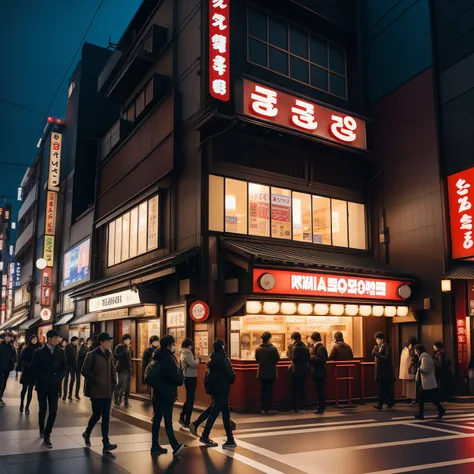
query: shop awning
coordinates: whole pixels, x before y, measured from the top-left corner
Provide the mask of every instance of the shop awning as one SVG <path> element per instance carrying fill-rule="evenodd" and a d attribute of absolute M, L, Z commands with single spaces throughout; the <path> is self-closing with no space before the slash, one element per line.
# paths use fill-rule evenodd
<path fill-rule="evenodd" d="M 28 310 L 25 310 L 14 316 L 0 326 L 0 331 L 5 330 L 16 328 L 18 327 L 28 319 Z"/>
<path fill-rule="evenodd" d="M 446 274 L 446 279 L 460 279 L 467 280 L 474 279 L 474 265 L 470 264 L 466 264 L 464 265 L 453 265 Z"/>
<path fill-rule="evenodd" d="M 346 253 L 322 250 L 305 245 L 298 245 L 292 242 L 282 243 L 257 242 L 245 240 L 222 238 L 221 245 L 225 248 L 258 264 L 275 265 L 280 265 L 288 267 L 311 268 L 320 270 L 341 271 L 362 274 L 381 275 L 395 277 L 400 277 L 414 281 L 415 277 L 395 267 L 390 266 L 362 252 L 358 253 Z"/>
<path fill-rule="evenodd" d="M 93 323 L 98 321 L 98 317 L 99 313 L 89 313 L 82 316 L 80 316 L 76 319 L 70 322 L 69 324 L 71 325 L 75 325 Z"/>
<path fill-rule="evenodd" d="M 69 323 L 70 320 L 74 317 L 74 313 L 69 313 L 71 314 L 67 314 L 61 317 L 54 325 L 57 326 Z"/>
<path fill-rule="evenodd" d="M 33 327 L 33 326 L 41 321 L 41 318 L 39 317 L 35 317 L 37 318 L 30 319 L 23 323 L 18 329 L 27 330 Z"/>

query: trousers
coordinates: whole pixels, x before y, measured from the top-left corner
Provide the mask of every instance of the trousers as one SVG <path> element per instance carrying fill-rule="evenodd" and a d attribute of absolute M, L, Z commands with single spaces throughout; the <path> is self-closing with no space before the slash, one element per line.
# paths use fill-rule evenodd
<path fill-rule="evenodd" d="M 292 398 L 294 411 L 298 409 L 303 410 L 306 404 L 306 391 L 305 393 L 306 376 L 302 377 L 292 376 Z M 299 397 L 299 403 L 297 402 Z"/>
<path fill-rule="evenodd" d="M 27 394 L 27 398 L 26 407 L 28 408 L 31 402 L 33 394 L 34 386 L 35 388 L 34 384 L 32 385 L 27 385 L 23 384 L 20 396 L 21 400 L 21 405 L 23 408 L 24 404 L 25 397 Z"/>
<path fill-rule="evenodd" d="M 192 413 L 194 405 L 196 388 L 197 386 L 197 377 L 189 377 L 185 378 L 184 382 L 186 390 L 186 400 L 183 406 L 181 416 L 186 424 L 190 423 Z"/>
<path fill-rule="evenodd" d="M 152 446 L 159 446 L 159 434 L 161 421 L 164 417 L 165 430 L 170 443 L 173 449 L 176 449 L 179 444 L 174 434 L 173 427 L 172 412 L 173 414 L 173 403 L 163 398 L 164 397 L 155 396 L 153 400 L 154 416 L 152 427 Z"/>
<path fill-rule="evenodd" d="M 267 412 L 272 409 L 273 396 L 274 390 L 275 379 L 260 379 L 261 387 L 261 410 Z"/>
<path fill-rule="evenodd" d="M 390 381 L 379 381 L 379 390 L 378 405 L 381 406 L 385 403 L 391 408 L 395 403 L 393 392 L 393 382 L 389 380 Z"/>
<path fill-rule="evenodd" d="M 233 440 L 233 433 L 231 428 L 230 419 L 229 398 L 229 394 L 220 394 L 213 397 L 213 402 L 210 408 L 210 412 L 204 429 L 202 435 L 203 438 L 208 438 L 215 422 L 220 413 L 222 413 L 222 416 L 224 427 L 228 440 Z M 205 412 L 200 415 L 203 416 Z"/>
<path fill-rule="evenodd" d="M 11 372 L 5 372 L 0 374 L 0 398 L 2 398 L 6 389 L 7 384 L 10 373 Z"/>
<path fill-rule="evenodd" d="M 37 396 L 38 396 L 39 410 L 39 426 L 40 432 L 44 432 L 45 436 L 50 436 L 53 428 L 57 413 L 58 407 L 58 390 L 51 390 L 45 391 L 38 391 Z M 46 413 L 48 410 L 48 418 L 45 426 Z"/>
<path fill-rule="evenodd" d="M 127 372 L 120 372 L 118 375 L 118 383 L 115 389 L 114 393 L 114 397 L 115 401 L 121 403 L 123 398 L 126 404 L 128 402 L 130 391 L 131 373 Z"/>
<path fill-rule="evenodd" d="M 67 370 L 64 378 L 63 385 L 63 389 L 62 393 L 65 398 L 66 396 L 67 395 L 72 396 L 72 394 L 75 382 L 76 376 L 76 369 L 72 369 L 74 370 Z M 68 388 L 68 383 L 70 380 L 69 386 Z"/>
<path fill-rule="evenodd" d="M 421 387 L 418 392 L 417 400 L 419 404 L 419 411 L 420 415 L 424 416 L 424 412 L 425 400 L 428 399 L 433 403 L 438 410 L 439 413 L 444 412 L 444 409 L 439 400 L 438 389 L 436 388 L 429 390 L 423 390 Z"/>
<path fill-rule="evenodd" d="M 110 421 L 111 399 L 91 398 L 92 411 L 92 415 L 89 420 L 88 425 L 86 429 L 86 434 L 91 435 L 93 429 L 99 420 L 102 418 L 101 428 L 103 445 L 106 446 L 109 444 L 109 427 Z"/>
<path fill-rule="evenodd" d="M 320 412 L 324 412 L 325 408 L 325 379 L 323 378 L 315 378 L 314 381 L 315 381 L 315 385 L 318 398 L 318 411 Z"/>

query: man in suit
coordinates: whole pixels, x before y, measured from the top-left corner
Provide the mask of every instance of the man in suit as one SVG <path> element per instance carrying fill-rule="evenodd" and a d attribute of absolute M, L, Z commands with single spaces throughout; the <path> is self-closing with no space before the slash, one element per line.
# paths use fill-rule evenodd
<path fill-rule="evenodd" d="M 31 367 L 36 376 L 36 388 L 38 396 L 39 408 L 39 422 L 40 436 L 43 440 L 44 446 L 52 449 L 51 434 L 57 413 L 58 405 L 58 395 L 61 387 L 61 383 L 66 371 L 66 364 L 64 352 L 58 345 L 60 337 L 56 331 L 50 329 L 46 336 L 46 344 L 40 349 L 36 351 L 32 361 Z M 45 426 L 46 411 L 50 412 Z"/>

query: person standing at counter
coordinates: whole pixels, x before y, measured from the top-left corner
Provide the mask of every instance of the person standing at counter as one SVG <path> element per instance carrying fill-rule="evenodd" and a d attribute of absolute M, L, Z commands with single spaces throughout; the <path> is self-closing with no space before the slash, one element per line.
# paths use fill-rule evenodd
<path fill-rule="evenodd" d="M 375 335 L 376 344 L 373 350 L 372 354 L 375 360 L 375 379 L 379 384 L 379 394 L 378 403 L 373 407 L 381 411 L 385 402 L 389 410 L 395 405 L 395 403 L 393 392 L 394 376 L 394 371 L 392 359 L 392 352 L 390 347 L 385 340 L 385 335 L 381 332 L 377 332 Z"/>
<path fill-rule="evenodd" d="M 407 404 L 417 405 L 416 399 L 417 397 L 416 390 L 416 386 L 415 375 L 417 371 L 418 359 L 414 349 L 418 342 L 416 337 L 410 337 L 401 354 L 400 361 L 400 366 L 399 377 L 403 384 L 402 394 L 407 397 L 406 405 Z"/>
<path fill-rule="evenodd" d="M 257 378 L 260 380 L 261 386 L 261 414 L 277 414 L 278 412 L 272 409 L 273 393 L 274 384 L 277 377 L 277 365 L 280 360 L 280 355 L 276 347 L 271 342 L 272 334 L 266 330 L 261 336 L 262 344 L 256 349 L 255 358 L 259 365 L 257 374 Z"/>
<path fill-rule="evenodd" d="M 352 349 L 349 344 L 345 343 L 342 332 L 339 331 L 334 334 L 334 338 L 335 342 L 330 354 L 329 360 L 334 361 L 342 361 L 351 360 L 354 358 Z"/>
<path fill-rule="evenodd" d="M 312 346 L 310 360 L 311 373 L 315 384 L 318 395 L 318 410 L 313 413 L 323 415 L 325 410 L 325 394 L 324 390 L 325 386 L 325 380 L 327 377 L 327 367 L 328 353 L 326 348 L 322 342 L 322 338 L 320 332 L 312 332 L 311 339 L 313 344 Z"/>
<path fill-rule="evenodd" d="M 306 394 L 305 389 L 306 381 L 309 369 L 310 352 L 307 346 L 302 341 L 300 332 L 293 332 L 291 335 L 291 340 L 293 341 L 291 349 L 291 358 L 292 362 L 289 369 L 292 383 L 292 399 L 294 412 L 303 413 L 306 403 Z"/>
<path fill-rule="evenodd" d="M 116 389 L 115 387 L 114 397 L 115 405 L 120 406 L 122 402 L 122 398 L 124 398 L 124 407 L 129 409 L 129 400 L 132 369 L 132 361 L 131 336 L 128 334 L 124 334 L 122 338 L 122 343 L 117 346 L 114 352 L 114 356 L 117 362 L 116 370 L 117 370 L 119 380 Z"/>

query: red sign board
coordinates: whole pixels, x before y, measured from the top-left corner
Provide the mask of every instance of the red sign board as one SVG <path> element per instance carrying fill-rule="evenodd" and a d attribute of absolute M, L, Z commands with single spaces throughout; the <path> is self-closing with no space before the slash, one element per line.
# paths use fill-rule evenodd
<path fill-rule="evenodd" d="M 450 220 L 450 225 L 452 252 L 452 259 L 462 259 L 474 257 L 473 220 L 473 212 L 472 205 L 474 201 L 474 167 L 447 177 Z"/>
<path fill-rule="evenodd" d="M 310 135 L 348 146 L 365 150 L 367 149 L 366 136 L 366 124 L 364 120 L 346 114 L 277 90 L 273 88 L 261 85 L 249 80 L 244 80 L 243 89 L 243 114 L 253 116 L 265 121 L 291 128 Z"/>
<path fill-rule="evenodd" d="M 210 312 L 210 308 L 205 302 L 201 301 L 197 301 L 192 303 L 189 309 L 190 316 L 193 321 L 200 323 L 205 321 L 208 319 Z"/>
<path fill-rule="evenodd" d="M 341 297 L 362 299 L 393 300 L 399 301 L 404 300 L 398 294 L 398 288 L 407 282 L 374 278 L 363 278 L 332 274 L 306 273 L 296 271 L 254 269 L 253 276 L 253 292 L 258 293 L 265 293 L 285 295 L 293 295 L 315 297 Z"/>
<path fill-rule="evenodd" d="M 51 287 L 52 285 L 52 269 L 51 267 L 47 267 L 42 271 L 42 275 L 41 286 L 46 287 Z"/>
<path fill-rule="evenodd" d="M 462 365 L 467 363 L 467 336 L 466 321 L 466 317 L 456 317 L 456 333 L 457 337 L 458 359 L 458 364 Z"/>
<path fill-rule="evenodd" d="M 51 288 L 49 287 L 42 287 L 41 290 L 41 306 L 45 306 L 46 307 L 51 305 Z"/>
<path fill-rule="evenodd" d="M 209 87 L 211 96 L 219 100 L 226 102 L 230 99 L 230 13 L 229 6 L 230 0 L 209 0 L 209 6 Z"/>

